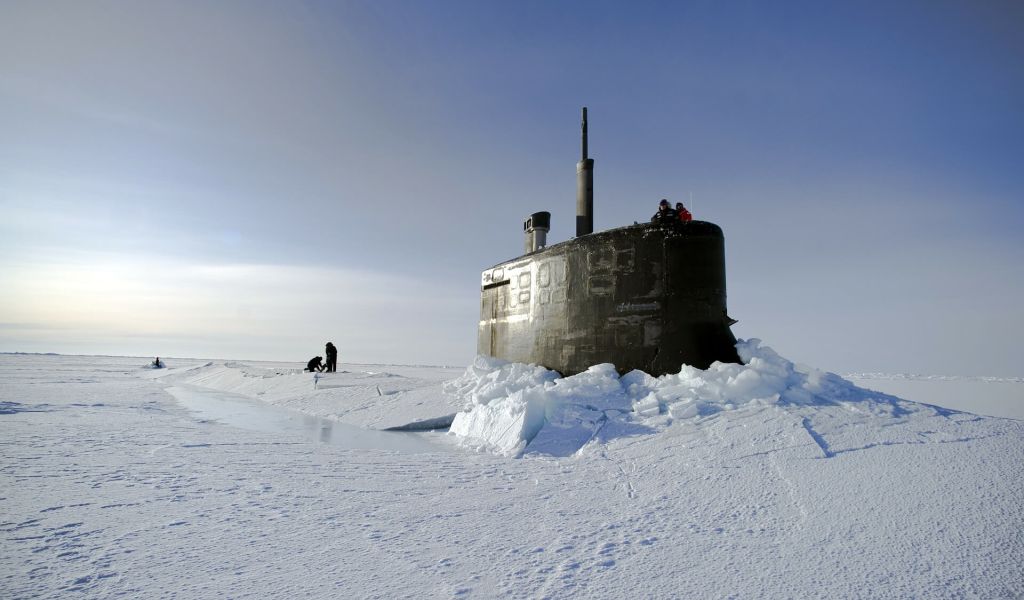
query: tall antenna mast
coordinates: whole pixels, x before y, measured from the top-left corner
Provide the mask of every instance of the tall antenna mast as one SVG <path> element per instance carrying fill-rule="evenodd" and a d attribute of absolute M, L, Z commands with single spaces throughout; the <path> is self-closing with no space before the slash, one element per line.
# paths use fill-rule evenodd
<path fill-rule="evenodd" d="M 576 214 L 576 237 L 582 236 L 593 232 L 593 172 L 594 160 L 588 157 L 588 136 L 587 107 L 583 107 L 581 129 L 582 136 L 581 149 L 581 159 L 577 166 L 577 191 Z"/>
<path fill-rule="evenodd" d="M 581 125 L 582 133 L 582 146 L 581 161 L 586 161 L 588 158 L 588 132 L 587 111 L 587 107 L 582 107 L 582 121 Z"/>

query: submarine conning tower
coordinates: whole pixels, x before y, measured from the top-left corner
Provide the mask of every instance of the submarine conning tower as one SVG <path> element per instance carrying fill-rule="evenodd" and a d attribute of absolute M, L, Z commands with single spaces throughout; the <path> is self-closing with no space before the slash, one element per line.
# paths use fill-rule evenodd
<path fill-rule="evenodd" d="M 566 376 L 582 372 L 594 364 L 613 363 L 621 374 L 637 368 L 655 376 L 679 371 L 683 363 L 704 369 L 716 361 L 740 363 L 730 325 L 735 322 L 727 314 L 723 231 L 713 223 L 697 221 L 662 224 L 639 224 L 593 233 L 593 162 L 587 152 L 587 109 L 583 108 L 582 159 L 577 165 L 577 236 L 567 241 L 546 247 L 546 234 L 550 226 L 550 213 L 535 213 L 523 224 L 527 238 L 525 254 L 482 271 L 477 353 L 512 361 L 542 365 Z"/>

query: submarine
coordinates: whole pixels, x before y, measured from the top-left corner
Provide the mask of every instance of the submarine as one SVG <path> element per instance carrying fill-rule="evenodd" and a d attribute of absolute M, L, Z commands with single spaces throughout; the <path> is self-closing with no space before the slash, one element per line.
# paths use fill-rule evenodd
<path fill-rule="evenodd" d="M 705 369 L 716 361 L 740 363 L 730 326 L 736 322 L 727 315 L 724 234 L 719 226 L 706 221 L 674 222 L 669 224 L 643 223 L 593 233 L 593 159 L 588 156 L 587 107 L 582 108 L 582 157 L 577 166 L 576 234 L 572 239 L 548 246 L 551 213 L 535 212 L 524 221 L 525 254 L 482 270 L 477 353 L 514 362 L 540 365 L 566 376 L 583 372 L 594 364 L 613 363 L 621 375 L 637 368 L 654 376 L 679 372 L 683 364 Z"/>

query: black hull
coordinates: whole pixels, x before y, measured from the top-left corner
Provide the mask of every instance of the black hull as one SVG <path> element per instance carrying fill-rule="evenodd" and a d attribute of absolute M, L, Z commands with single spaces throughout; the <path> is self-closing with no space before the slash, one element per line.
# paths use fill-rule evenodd
<path fill-rule="evenodd" d="M 696 221 L 672 226 L 636 225 L 585 235 L 497 265 L 483 272 L 477 353 L 512 361 L 538 364 L 571 376 L 599 363 L 614 363 L 621 374 L 637 368 L 654 375 L 678 372 L 683 363 L 704 369 L 715 361 L 740 363 L 726 308 L 724 241 L 721 229 L 712 223 Z"/>

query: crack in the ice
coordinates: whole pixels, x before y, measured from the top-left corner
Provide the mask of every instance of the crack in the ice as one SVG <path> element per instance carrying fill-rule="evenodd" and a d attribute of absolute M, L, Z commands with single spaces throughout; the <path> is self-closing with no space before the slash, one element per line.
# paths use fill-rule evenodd
<path fill-rule="evenodd" d="M 865 450 L 877 447 L 905 445 L 939 444 L 962 443 L 999 436 L 1000 435 L 991 435 L 959 438 L 947 440 L 930 440 L 926 441 L 922 440 L 904 441 L 886 441 L 874 443 L 870 443 L 860 447 L 838 450 L 831 453 L 834 456 L 840 454 Z"/>
<path fill-rule="evenodd" d="M 735 458 L 735 460 L 741 460 L 754 457 L 771 455 L 789 449 L 794 449 L 807 446 L 810 444 L 796 444 L 794 445 L 784 446 L 763 451 L 744 455 Z"/>
<path fill-rule="evenodd" d="M 824 455 L 824 458 L 831 458 L 835 455 L 829 448 L 828 444 L 821 435 L 816 432 L 811 425 L 809 419 L 805 417 L 802 420 L 801 424 L 803 427 L 821 450 Z"/>

